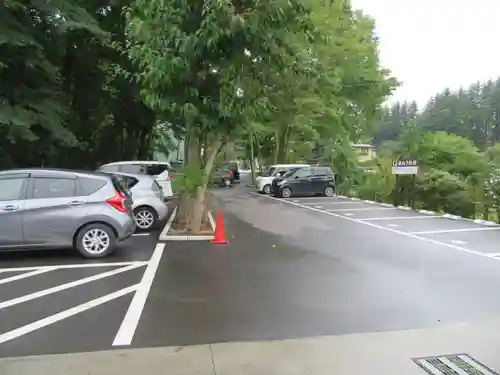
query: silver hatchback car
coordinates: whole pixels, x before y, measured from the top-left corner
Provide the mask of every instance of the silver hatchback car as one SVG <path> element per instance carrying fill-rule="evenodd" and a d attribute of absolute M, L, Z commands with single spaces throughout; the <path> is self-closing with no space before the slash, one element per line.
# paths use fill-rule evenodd
<path fill-rule="evenodd" d="M 114 250 L 116 243 L 124 240 L 134 233 L 136 227 L 132 212 L 132 200 L 116 178 L 102 173 L 85 172 L 51 169 L 21 169 L 0 171 L 0 250 L 34 249 L 74 247 L 86 258 L 98 258 L 106 256 Z"/>
<path fill-rule="evenodd" d="M 164 194 L 162 189 L 156 179 L 152 176 L 141 174 L 116 173 L 111 174 L 119 179 L 123 186 L 130 192 L 133 203 L 132 204 L 133 213 L 136 221 L 137 229 L 144 231 L 153 229 L 158 221 L 165 219 L 168 213 L 168 209 L 167 205 L 164 201 Z"/>

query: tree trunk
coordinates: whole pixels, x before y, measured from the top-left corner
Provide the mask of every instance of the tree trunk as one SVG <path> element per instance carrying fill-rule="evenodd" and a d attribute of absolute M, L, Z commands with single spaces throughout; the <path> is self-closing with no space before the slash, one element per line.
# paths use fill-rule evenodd
<path fill-rule="evenodd" d="M 274 156 L 274 164 L 282 164 L 287 163 L 287 156 L 288 142 L 290 130 L 290 126 L 288 124 L 279 128 L 275 133 L 275 147 L 276 145 Z"/>
<path fill-rule="evenodd" d="M 193 125 L 187 121 L 186 126 L 185 142 L 184 155 L 185 165 L 194 168 L 192 169 L 200 168 L 201 161 L 199 151 L 199 139 L 194 130 Z M 181 195 L 179 200 L 177 216 L 179 222 L 187 228 L 191 228 L 194 214 L 193 210 L 196 192 L 184 191 Z"/>
<path fill-rule="evenodd" d="M 202 221 L 205 205 L 205 197 L 206 191 L 216 157 L 222 146 L 222 139 L 219 135 L 213 142 L 210 147 L 205 148 L 205 152 L 209 154 L 205 165 L 202 172 L 202 181 L 201 186 L 197 186 L 195 198 L 192 202 L 191 212 L 192 214 L 192 219 L 188 228 L 191 233 L 198 233 L 201 228 Z"/>
<path fill-rule="evenodd" d="M 254 166 L 255 160 L 254 141 L 253 129 L 250 129 L 249 134 L 250 157 L 250 166 L 251 172 L 252 184 L 254 185 L 256 184 L 255 165 Z"/>
<path fill-rule="evenodd" d="M 279 151 L 281 146 L 280 141 L 281 139 L 279 130 L 277 130 L 276 129 L 274 139 L 275 137 L 275 148 L 273 156 L 273 164 L 278 164 L 279 156 Z"/>
<path fill-rule="evenodd" d="M 209 156 L 209 152 L 207 151 L 208 143 L 208 134 L 206 133 L 201 137 L 200 146 L 200 154 L 202 149 L 203 151 L 203 153 L 202 157 L 203 163 L 202 165 L 203 167 L 207 164 Z"/>

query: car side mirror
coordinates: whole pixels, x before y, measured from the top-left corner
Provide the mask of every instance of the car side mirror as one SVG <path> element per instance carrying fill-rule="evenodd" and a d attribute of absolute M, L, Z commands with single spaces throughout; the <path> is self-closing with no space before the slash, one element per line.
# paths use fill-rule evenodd
<path fill-rule="evenodd" d="M 299 179 L 299 176 L 295 176 L 294 179 Z"/>

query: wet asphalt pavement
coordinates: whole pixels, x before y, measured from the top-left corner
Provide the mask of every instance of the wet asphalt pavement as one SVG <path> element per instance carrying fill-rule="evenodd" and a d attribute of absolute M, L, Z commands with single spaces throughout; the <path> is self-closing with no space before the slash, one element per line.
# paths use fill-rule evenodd
<path fill-rule="evenodd" d="M 295 198 L 285 201 L 255 194 L 243 185 L 230 189 L 220 189 L 215 192 L 224 215 L 225 231 L 230 243 L 226 245 L 212 245 L 204 241 L 167 242 L 162 254 L 131 342 L 130 347 L 178 346 L 219 342 L 278 339 L 309 336 L 407 329 L 474 321 L 498 315 L 500 311 L 500 227 L 487 227 L 469 222 L 453 220 L 338 198 Z M 155 251 L 157 234 L 149 236 L 135 237 L 107 262 L 127 262 L 118 267 L 137 267 L 115 275 L 4 308 L 1 304 L 24 295 L 111 270 L 89 268 L 57 270 L 2 284 L 2 279 L 17 273 L 0 273 L 0 342 L 3 332 L 14 330 L 23 324 L 139 283 L 153 262 L 149 260 Z M 129 293 L 48 326 L 0 344 L 0 356 L 73 352 L 110 349 L 135 294 Z M 72 254 L 33 255 L 1 255 L 1 268 L 75 263 L 82 262 Z"/>
<path fill-rule="evenodd" d="M 157 243 L 160 229 L 148 234 L 135 235 L 121 244 L 115 252 L 106 258 L 97 260 L 83 260 L 75 250 L 61 250 L 0 253 L 0 357 L 78 352 L 110 349 L 133 297 L 133 293 L 127 293 L 120 296 L 117 292 L 140 282 Z M 114 297 L 105 303 L 93 306 L 91 302 L 106 295 Z M 75 315 L 60 316 L 76 308 Z"/>

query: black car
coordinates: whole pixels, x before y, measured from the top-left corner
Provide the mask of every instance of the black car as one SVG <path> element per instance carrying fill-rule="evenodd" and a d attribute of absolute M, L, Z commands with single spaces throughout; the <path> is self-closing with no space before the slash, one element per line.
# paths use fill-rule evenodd
<path fill-rule="evenodd" d="M 330 167 L 304 167 L 288 173 L 281 177 L 276 178 L 273 182 L 272 192 L 275 197 L 279 197 L 288 198 L 292 196 L 303 195 L 323 195 L 329 197 L 333 196 L 335 193 L 335 184 L 334 175 Z"/>
<path fill-rule="evenodd" d="M 235 162 L 227 162 L 223 164 L 220 168 L 226 168 L 232 171 L 232 182 L 239 181 L 240 179 L 240 174 L 238 164 Z"/>
<path fill-rule="evenodd" d="M 211 180 L 213 185 L 216 185 L 228 187 L 232 187 L 234 183 L 234 174 L 233 170 L 226 166 L 225 166 L 218 168 L 213 171 Z"/>

